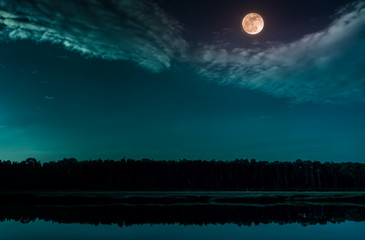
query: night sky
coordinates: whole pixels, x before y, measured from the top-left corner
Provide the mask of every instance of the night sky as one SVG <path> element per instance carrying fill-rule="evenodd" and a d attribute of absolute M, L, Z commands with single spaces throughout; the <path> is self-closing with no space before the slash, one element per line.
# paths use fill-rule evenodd
<path fill-rule="evenodd" d="M 43 162 L 75 157 L 79 160 L 92 159 L 150 158 L 155 160 L 202 159 L 232 160 L 242 158 L 272 161 L 294 161 L 298 159 L 335 162 L 354 161 L 365 163 L 365 1 L 319 1 L 227 0 L 223 1 L 111 0 L 0 0 L 0 159 L 20 161 L 32 156 Z M 242 29 L 241 20 L 249 12 L 258 12 L 266 21 L 263 31 L 257 35 L 248 35 Z"/>

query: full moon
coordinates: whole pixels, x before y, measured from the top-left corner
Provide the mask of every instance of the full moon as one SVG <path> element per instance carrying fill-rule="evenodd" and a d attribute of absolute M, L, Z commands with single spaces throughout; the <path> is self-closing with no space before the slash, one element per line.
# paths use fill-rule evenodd
<path fill-rule="evenodd" d="M 262 17 L 259 14 L 255 13 L 249 13 L 243 18 L 242 22 L 242 26 L 245 32 L 246 32 L 249 34 L 254 35 L 260 33 L 264 27 L 264 21 Z"/>

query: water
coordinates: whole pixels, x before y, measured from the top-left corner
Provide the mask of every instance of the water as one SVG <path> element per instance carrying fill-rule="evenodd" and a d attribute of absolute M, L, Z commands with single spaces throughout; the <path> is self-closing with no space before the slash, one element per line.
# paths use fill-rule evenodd
<path fill-rule="evenodd" d="M 347 221 L 340 223 L 331 223 L 323 225 L 319 224 L 306 226 L 296 223 L 282 225 L 275 223 L 254 225 L 250 226 L 239 226 L 235 224 L 210 224 L 202 226 L 195 225 L 163 224 L 145 224 L 120 227 L 116 224 L 106 225 L 96 225 L 73 223 L 68 224 L 62 223 L 52 223 L 51 221 L 39 220 L 37 220 L 24 224 L 14 220 L 5 221 L 0 223 L 0 229 L 1 239 L 8 240 L 74 240 L 92 240 L 96 239 L 111 240 L 148 240 L 154 239 L 163 240 L 196 240 L 207 239 L 211 240 L 234 239 L 248 240 L 252 239 L 261 240 L 271 239 L 290 240 L 319 239 L 323 240 L 328 239 L 334 240 L 338 239 L 355 240 L 359 239 L 363 240 L 365 235 L 365 222 L 359 222 Z"/>
<path fill-rule="evenodd" d="M 61 193 L 45 195 L 36 194 L 30 196 L 20 195 L 6 195 L 8 202 L 1 198 L 0 211 L 0 240 L 84 240 L 102 239 L 135 240 L 154 239 L 163 240 L 167 239 L 180 240 L 248 240 L 253 239 L 257 240 L 272 239 L 278 240 L 293 239 L 297 240 L 312 239 L 330 240 L 343 239 L 350 240 L 365 239 L 365 204 L 361 202 L 363 194 L 359 197 L 349 198 L 359 193 L 347 193 L 346 197 L 337 202 L 333 200 L 333 196 L 342 196 L 342 193 L 273 193 L 193 193 L 135 193 L 113 193 Z M 297 201 L 267 201 L 284 195 L 297 196 Z M 255 201 L 242 203 L 236 202 L 237 196 L 247 199 L 248 194 Z M 120 203 L 101 201 L 112 197 L 121 201 Z M 171 202 L 164 204 L 160 203 L 167 200 Z M 134 201 L 123 201 L 129 198 Z M 68 198 L 64 198 L 66 194 L 70 194 Z M 325 201 L 313 201 L 320 199 Z M 218 201 L 224 199 L 229 201 Z"/>

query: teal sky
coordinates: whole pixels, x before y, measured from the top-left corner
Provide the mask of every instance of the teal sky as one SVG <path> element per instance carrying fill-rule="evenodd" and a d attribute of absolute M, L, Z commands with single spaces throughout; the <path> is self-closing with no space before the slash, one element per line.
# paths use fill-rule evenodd
<path fill-rule="evenodd" d="M 271 161 L 293 161 L 299 158 L 317 161 L 353 161 L 364 162 L 365 150 L 365 61 L 365 4 L 361 1 L 336 1 L 321 15 L 315 11 L 308 17 L 292 14 L 293 25 L 309 27 L 296 28 L 288 23 L 286 29 L 293 29 L 291 34 L 275 32 L 275 14 L 266 16 L 274 22 L 257 37 L 248 36 L 228 22 L 217 20 L 218 30 L 198 33 L 199 25 L 193 26 L 194 12 L 183 14 L 179 5 L 149 1 L 121 1 L 120 6 L 111 11 L 114 1 L 100 1 L 107 5 L 95 5 L 98 1 L 84 1 L 70 9 L 67 1 L 53 9 L 48 1 L 17 1 L 0 1 L 0 159 L 20 161 L 32 156 L 42 161 L 51 161 L 73 156 L 80 160 L 106 158 L 118 160 L 122 158 L 180 159 L 231 160 L 238 158 L 253 158 Z M 91 15 L 99 15 L 111 21 L 106 26 L 87 18 Z M 60 13 L 50 20 L 44 12 L 52 10 Z M 245 10 L 245 4 L 241 3 L 240 8 L 233 16 L 240 17 Z M 75 13 L 65 11 L 79 6 L 77 18 L 69 18 Z M 263 8 L 268 13 L 271 8 L 265 8 L 265 1 L 259 1 L 258 9 Z M 149 20 L 148 30 L 142 31 L 145 27 L 144 18 Z M 311 22 L 318 21 L 316 29 L 310 28 Z M 240 1 L 230 1 L 235 5 Z"/>

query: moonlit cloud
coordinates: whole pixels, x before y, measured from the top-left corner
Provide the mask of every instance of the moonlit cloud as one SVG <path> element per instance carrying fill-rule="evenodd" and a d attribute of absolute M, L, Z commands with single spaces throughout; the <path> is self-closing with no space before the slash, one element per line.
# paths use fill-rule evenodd
<path fill-rule="evenodd" d="M 0 0 L 0 39 L 30 39 L 39 42 L 49 42 L 62 45 L 69 49 L 88 56 L 92 56 L 112 60 L 128 60 L 136 62 L 140 65 L 156 72 L 170 67 L 172 61 L 182 55 L 188 44 L 180 36 L 181 27 L 179 23 L 165 13 L 160 7 L 148 0 L 113 0 L 109 1 L 89 0 L 83 0 L 73 1 L 69 0 L 59 1 L 40 0 L 36 1 L 26 0 Z"/>
<path fill-rule="evenodd" d="M 197 52 L 198 72 L 209 79 L 214 80 L 222 84 L 231 84 L 246 88 L 257 89 L 278 97 L 286 97 L 292 99 L 296 102 L 310 102 L 365 101 L 365 74 L 364 70 L 365 42 L 365 2 L 357 2 L 341 10 L 335 21 L 325 30 L 307 35 L 296 41 L 288 44 L 276 45 L 265 48 L 246 49 L 242 48 L 228 49 L 215 45 L 207 45 Z"/>
<path fill-rule="evenodd" d="M 44 99 L 49 100 L 53 100 L 56 99 L 52 96 L 45 96 Z"/>
<path fill-rule="evenodd" d="M 96 0 L 62 1 L 0 0 L 0 39 L 30 39 L 39 42 L 49 42 L 62 45 L 67 49 L 86 55 L 111 60 L 127 60 L 132 61 L 156 73 L 169 68 L 174 60 L 192 64 L 201 76 L 219 83 L 260 90 L 272 96 L 288 98 L 295 102 L 316 102 L 365 101 L 365 73 L 364 68 L 365 44 L 365 2 L 358 1 L 345 7 L 335 15 L 333 22 L 324 30 L 304 36 L 298 40 L 288 44 L 271 44 L 265 47 L 256 44 L 254 48 L 245 47 L 230 49 L 224 46 L 208 43 L 196 48 L 188 47 L 196 44 L 189 44 L 182 36 L 181 24 L 164 12 L 157 4 L 147 0 L 118 0 L 104 1 Z"/>

